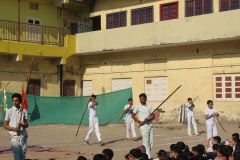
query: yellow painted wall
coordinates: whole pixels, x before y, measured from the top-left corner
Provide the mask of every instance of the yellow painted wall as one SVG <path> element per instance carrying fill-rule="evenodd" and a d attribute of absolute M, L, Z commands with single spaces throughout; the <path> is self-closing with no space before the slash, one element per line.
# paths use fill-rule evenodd
<path fill-rule="evenodd" d="M 1 55 L 0 58 L 0 88 L 3 89 L 5 85 L 9 82 L 10 82 L 7 88 L 6 89 L 7 92 L 16 92 L 21 93 L 21 88 L 22 86 L 26 87 L 26 81 L 28 77 L 30 64 L 31 60 L 31 57 L 25 57 L 23 62 L 11 62 L 8 60 L 8 56 Z M 41 91 L 41 96 L 58 96 L 59 94 L 59 90 L 57 70 L 57 66 L 53 63 L 53 59 L 47 58 L 35 58 L 34 60 L 34 64 L 38 64 L 38 71 L 32 71 L 31 78 L 32 79 L 40 79 L 41 81 L 41 86 L 40 93 Z"/>
<path fill-rule="evenodd" d="M 43 0 L 39 1 L 35 0 L 31 0 L 25 1 L 26 0 L 21 0 L 20 4 L 21 8 L 20 16 L 21 22 L 26 23 L 27 23 L 27 18 L 30 17 L 39 18 L 41 21 L 41 25 L 56 27 L 61 27 L 60 22 L 61 24 L 61 19 L 58 14 L 57 9 L 56 7 L 52 6 L 52 2 L 48 0 Z M 0 19 L 8 20 L 13 21 L 18 21 L 18 2 L 15 0 L 2 0 L 0 3 Z M 31 2 L 38 3 L 39 5 L 39 10 L 33 10 L 29 9 L 29 3 Z"/>
<path fill-rule="evenodd" d="M 102 87 L 104 87 L 106 92 L 112 92 L 112 79 L 121 78 L 132 78 L 133 96 L 135 104 L 139 103 L 138 96 L 140 93 L 145 92 L 144 78 L 151 77 L 156 77 L 167 76 L 168 80 L 168 95 L 180 85 L 182 85 L 181 89 L 164 104 L 162 108 L 167 111 L 163 119 L 169 122 L 179 112 L 173 110 L 178 107 L 183 103 L 186 103 L 187 98 L 199 96 L 196 102 L 196 118 L 200 120 L 201 124 L 205 122 L 203 113 L 206 106 L 206 101 L 214 98 L 213 79 L 214 74 L 240 73 L 240 40 L 232 41 L 193 45 L 189 45 L 178 47 L 171 47 L 159 49 L 148 49 L 136 51 L 117 52 L 98 55 L 89 55 L 81 56 L 82 73 L 79 77 L 83 76 L 83 80 L 93 80 L 93 92 L 96 94 L 102 94 Z M 230 102 L 220 101 L 222 102 L 215 102 L 217 110 L 224 112 L 222 120 L 239 120 L 240 110 L 239 111 L 240 101 Z M 159 59 L 166 59 L 166 64 L 152 64 Z M 147 102 L 154 107 L 157 107 L 160 103 L 160 101 L 155 102 Z M 220 58 L 223 54 L 224 59 Z M 235 66 L 232 66 L 234 61 Z M 147 61 L 149 63 L 143 63 Z"/>
<path fill-rule="evenodd" d="M 9 54 L 9 55 L 14 54 L 18 54 L 22 57 L 24 55 L 26 55 L 38 57 L 46 57 L 61 58 L 63 59 L 61 64 L 66 64 L 66 58 L 74 54 L 75 53 L 76 43 L 76 37 L 74 36 L 66 36 L 66 38 L 65 47 L 53 46 L 49 45 L 45 45 L 30 43 L 21 43 L 10 41 L 0 41 L 0 53 Z"/>

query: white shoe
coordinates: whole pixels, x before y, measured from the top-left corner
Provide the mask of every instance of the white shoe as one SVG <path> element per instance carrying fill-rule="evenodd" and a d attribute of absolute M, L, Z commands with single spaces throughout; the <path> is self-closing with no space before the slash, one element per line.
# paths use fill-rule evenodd
<path fill-rule="evenodd" d="M 201 135 L 199 133 L 195 133 L 196 137 L 197 136 Z"/>
<path fill-rule="evenodd" d="M 192 134 L 190 133 L 187 134 L 190 136 L 192 136 Z"/>

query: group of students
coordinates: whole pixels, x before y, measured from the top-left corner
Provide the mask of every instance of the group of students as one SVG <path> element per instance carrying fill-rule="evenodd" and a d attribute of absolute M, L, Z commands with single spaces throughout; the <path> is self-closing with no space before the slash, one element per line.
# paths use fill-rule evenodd
<path fill-rule="evenodd" d="M 157 156 L 155 159 L 151 158 L 149 159 L 147 154 L 146 153 L 146 149 L 143 145 L 133 149 L 126 155 L 125 156 L 125 160 L 240 160 L 240 145 L 239 134 L 237 133 L 233 133 L 231 139 L 229 140 L 223 141 L 222 142 L 220 137 L 218 136 L 213 137 L 209 139 L 209 140 L 205 147 L 203 144 L 199 144 L 195 146 L 193 146 L 191 152 L 188 146 L 183 142 L 178 142 L 175 144 L 170 145 L 170 149 L 168 152 L 164 150 L 160 150 L 157 154 Z M 110 149 L 104 149 L 101 154 L 96 154 L 93 158 L 93 160 L 112 160 L 114 155 L 114 152 Z M 88 160 L 84 157 L 79 155 L 78 160 Z"/>
<path fill-rule="evenodd" d="M 153 128 L 152 121 L 155 117 L 154 111 L 152 107 L 146 103 L 147 99 L 147 95 L 143 92 L 139 97 L 140 104 L 133 107 L 132 99 L 128 99 L 128 105 L 126 105 L 124 109 L 124 113 L 126 113 L 127 138 L 129 141 L 129 134 L 130 128 L 132 128 L 133 140 L 137 140 L 137 136 L 135 130 L 135 122 L 139 123 L 143 144 L 144 148 L 145 146 L 146 153 L 149 159 L 152 158 L 150 154 L 153 144 Z M 20 94 L 15 93 L 12 96 L 13 107 L 7 110 L 5 118 L 4 128 L 8 130 L 10 135 L 11 145 L 14 155 L 14 159 L 25 159 L 27 148 L 27 141 L 28 135 L 26 129 L 28 126 L 28 122 L 27 111 L 21 107 L 21 102 L 22 98 Z M 97 112 L 97 107 L 98 103 L 96 100 L 97 96 L 92 95 L 89 100 L 88 104 L 89 114 L 89 130 L 86 137 L 83 142 L 85 144 L 90 145 L 89 140 L 93 132 L 95 131 L 100 145 L 104 144 L 103 143 L 101 138 L 101 134 L 99 130 L 99 126 Z M 207 133 L 207 139 L 214 137 L 218 135 L 215 121 L 215 117 L 219 115 L 216 110 L 213 106 L 213 101 L 209 100 L 207 102 L 208 107 L 206 108 L 205 113 Z M 195 122 L 193 111 L 195 106 L 191 98 L 188 98 L 187 110 L 188 126 L 188 133 L 191 137 L 191 129 L 189 129 L 192 123 L 194 127 L 196 135 L 199 135 L 197 131 L 197 126 Z M 18 120 L 21 119 L 21 122 Z"/>

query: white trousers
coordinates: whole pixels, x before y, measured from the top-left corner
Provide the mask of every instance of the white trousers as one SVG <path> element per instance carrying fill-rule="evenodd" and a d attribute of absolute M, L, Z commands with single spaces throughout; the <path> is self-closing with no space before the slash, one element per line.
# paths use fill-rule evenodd
<path fill-rule="evenodd" d="M 188 123 L 188 134 L 191 134 L 191 123 L 193 125 L 195 133 L 196 135 L 198 133 L 197 128 L 196 121 L 195 123 L 195 118 L 193 116 L 189 116 L 187 117 Z"/>
<path fill-rule="evenodd" d="M 217 129 L 216 125 L 206 125 L 207 129 L 207 140 L 213 136 L 213 137 L 218 135 Z"/>
<path fill-rule="evenodd" d="M 146 150 L 146 154 L 147 154 L 149 159 L 151 158 L 151 154 L 150 153 L 152 149 L 153 143 L 153 127 L 145 124 L 145 125 L 140 127 L 140 130 L 142 135 L 143 145 L 145 146 Z"/>
<path fill-rule="evenodd" d="M 126 137 L 129 138 L 130 136 L 129 137 L 130 129 L 131 127 L 132 133 L 132 134 L 134 138 L 137 137 L 135 129 L 135 125 L 134 121 L 131 117 L 127 117 L 126 122 Z"/>
<path fill-rule="evenodd" d="M 99 130 L 99 128 L 98 117 L 90 117 L 89 120 L 89 130 L 87 135 L 85 139 L 85 141 L 88 141 L 90 138 L 93 132 L 95 131 L 97 137 L 99 142 L 102 141 L 101 138 L 101 134 Z"/>

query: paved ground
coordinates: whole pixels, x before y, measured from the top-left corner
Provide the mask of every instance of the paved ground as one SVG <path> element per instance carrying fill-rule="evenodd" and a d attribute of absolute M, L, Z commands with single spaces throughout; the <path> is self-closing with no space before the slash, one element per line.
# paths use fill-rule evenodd
<path fill-rule="evenodd" d="M 89 159 L 92 159 L 93 154 L 101 153 L 103 149 L 107 148 L 111 148 L 115 153 L 114 160 L 119 160 L 124 159 L 124 155 L 128 153 L 131 149 L 136 147 L 142 144 L 142 140 L 136 141 L 125 141 L 125 125 L 116 125 L 100 127 L 101 132 L 103 141 L 108 143 L 104 146 L 99 146 L 97 143 L 96 145 L 97 139 L 95 134 L 93 134 L 90 142 L 93 143 L 90 147 L 82 144 L 82 142 L 86 135 L 89 128 L 85 126 L 81 126 L 81 128 L 77 138 L 75 137 L 77 126 L 73 125 L 44 125 L 42 126 L 30 126 L 28 129 L 29 136 L 28 141 L 28 145 L 40 145 L 44 147 L 51 147 L 56 148 L 60 150 L 69 150 L 66 152 L 37 152 L 29 151 L 27 154 L 27 159 L 57 159 L 72 160 L 77 159 L 78 156 L 76 152 L 79 152 L 83 155 Z M 161 149 L 169 150 L 170 144 L 180 141 L 184 142 L 191 147 L 197 144 L 205 144 L 206 140 L 205 125 L 198 125 L 198 129 L 201 134 L 200 136 L 187 136 L 186 131 L 187 131 L 187 127 L 181 124 L 163 125 L 159 124 L 154 126 L 154 144 L 152 152 L 153 157 L 157 151 Z M 219 135 L 221 136 L 223 140 L 230 138 L 233 132 L 239 132 L 238 126 L 236 125 L 223 124 L 228 133 L 224 133 L 218 124 Z M 1 126 L 0 131 L 1 140 L 0 142 L 0 146 L 10 146 L 9 141 L 9 136 L 6 130 L 5 131 Z M 0 159 L 3 160 L 13 159 L 11 154 L 3 154 L 5 155 L 0 155 Z M 136 128 L 138 137 L 140 135 L 139 128 Z"/>

